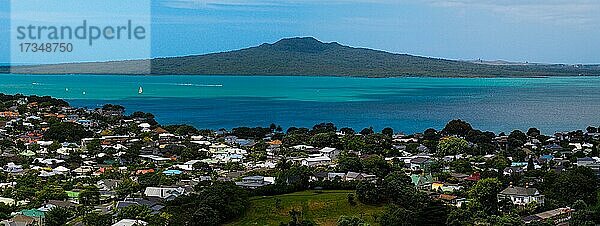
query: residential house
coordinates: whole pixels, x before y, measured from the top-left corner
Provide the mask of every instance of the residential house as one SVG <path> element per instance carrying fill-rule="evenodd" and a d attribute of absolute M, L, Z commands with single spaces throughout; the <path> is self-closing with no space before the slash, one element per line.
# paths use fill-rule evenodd
<path fill-rule="evenodd" d="M 456 184 L 452 184 L 440 182 L 433 182 L 431 185 L 431 190 L 434 191 L 442 193 L 447 192 L 452 192 L 457 191 L 462 189 L 462 186 Z"/>
<path fill-rule="evenodd" d="M 102 179 L 104 180 L 100 180 L 97 182 L 97 186 L 100 190 L 107 191 L 111 191 L 117 188 L 120 183 L 122 182 L 121 180 L 111 179 Z"/>
<path fill-rule="evenodd" d="M 524 169 L 521 167 L 517 167 L 509 166 L 511 167 L 507 167 L 503 170 L 503 174 L 506 176 L 514 175 L 518 175 L 524 173 Z"/>
<path fill-rule="evenodd" d="M 431 174 L 412 174 L 411 177 L 410 175 L 412 183 L 416 186 L 415 187 L 422 190 L 427 190 L 431 189 L 433 182 L 433 178 Z"/>
<path fill-rule="evenodd" d="M 512 186 L 512 185 L 507 188 L 501 191 L 497 196 L 499 201 L 507 199 L 511 201 L 514 205 L 526 205 L 532 202 L 535 202 L 541 205 L 544 203 L 544 195 L 541 194 L 538 189 L 534 188 Z"/>
<path fill-rule="evenodd" d="M 346 178 L 346 173 L 341 173 L 329 172 L 328 174 L 327 172 L 326 179 L 329 180 L 336 180 L 334 179 L 339 178 L 341 180 L 345 180 Z"/>
<path fill-rule="evenodd" d="M 1 221 L 0 224 L 7 226 L 43 226 L 43 222 L 38 222 L 36 218 L 27 216 L 20 214 L 18 214 L 9 219 Z"/>
<path fill-rule="evenodd" d="M 328 157 L 332 160 L 336 160 L 338 156 L 341 152 L 341 151 L 335 148 L 326 147 L 319 150 L 320 155 L 321 154 Z"/>
<path fill-rule="evenodd" d="M 313 157 L 305 158 L 301 160 L 301 164 L 305 166 L 311 166 L 309 167 L 325 165 L 331 164 L 332 161 L 330 157 L 326 156 L 321 156 L 317 157 Z"/>
<path fill-rule="evenodd" d="M 172 160 L 170 158 L 162 157 L 154 155 L 139 155 L 141 158 L 147 161 L 157 163 L 164 163 Z"/>
<path fill-rule="evenodd" d="M 417 157 L 410 160 L 410 168 L 413 170 L 426 170 L 428 169 L 431 162 L 430 158 L 426 157 Z"/>
<path fill-rule="evenodd" d="M 23 168 L 22 165 L 17 165 L 12 162 L 9 163 L 3 167 L 3 171 L 9 173 L 18 173 L 23 172 Z"/>
<path fill-rule="evenodd" d="M 2 203 L 8 206 L 11 206 L 16 204 L 16 201 L 14 199 L 10 198 L 8 198 L 0 197 L 0 203 Z"/>
<path fill-rule="evenodd" d="M 267 185 L 274 184 L 274 179 L 273 177 L 255 176 L 247 176 L 249 177 L 244 177 L 241 182 L 235 182 L 236 185 L 242 187 L 246 188 L 253 189 Z"/>
<path fill-rule="evenodd" d="M 578 166 L 585 166 L 590 165 L 596 163 L 596 160 L 590 157 L 587 157 L 583 158 L 577 158 L 577 162 L 575 164 Z"/>
<path fill-rule="evenodd" d="M 114 226 L 144 226 L 148 224 L 147 222 L 141 220 L 129 219 L 123 219 L 111 225 Z"/>
<path fill-rule="evenodd" d="M 164 200 L 172 200 L 179 196 L 184 194 L 185 193 L 185 189 L 180 187 L 147 187 L 144 192 L 145 197 L 149 197 L 156 198 Z"/>
<path fill-rule="evenodd" d="M 547 222 L 550 220 L 556 225 L 560 225 L 565 222 L 570 220 L 571 218 L 571 214 L 576 210 L 566 207 L 568 208 L 559 208 L 528 216 L 523 218 L 523 220 L 525 224 L 529 224 L 535 222 Z"/>
<path fill-rule="evenodd" d="M 461 198 L 457 196 L 453 195 L 445 194 L 441 194 L 436 197 L 434 197 L 438 200 L 440 200 L 445 203 L 445 204 L 454 206 L 459 208 L 466 202 L 466 198 Z"/>
<path fill-rule="evenodd" d="M 118 201 L 115 207 L 117 210 L 133 205 L 141 205 L 146 206 L 150 209 L 152 210 L 151 214 L 157 214 L 165 207 L 159 203 L 147 199 L 139 198 L 126 198 L 122 201 Z"/>
<path fill-rule="evenodd" d="M 348 172 L 347 174 L 346 172 L 345 180 L 348 181 L 374 181 L 376 180 L 376 176 L 374 175 L 363 173 L 352 172 Z"/>

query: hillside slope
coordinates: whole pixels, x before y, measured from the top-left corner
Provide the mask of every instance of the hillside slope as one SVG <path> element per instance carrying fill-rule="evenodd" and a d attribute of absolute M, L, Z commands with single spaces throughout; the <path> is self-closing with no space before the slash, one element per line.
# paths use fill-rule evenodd
<path fill-rule="evenodd" d="M 422 57 L 404 54 L 398 54 L 363 48 L 356 48 L 342 45 L 336 42 L 328 43 L 321 42 L 311 37 L 283 39 L 273 44 L 263 44 L 259 46 L 228 52 L 189 56 L 151 59 L 152 74 L 187 74 L 210 75 L 308 75 L 378 77 L 413 76 L 456 77 L 511 77 L 600 75 L 600 65 L 581 65 L 577 66 L 569 65 L 495 65 Z M 19 68 L 22 73 L 63 74 L 67 73 L 120 74 L 126 74 L 135 73 L 135 68 L 140 65 L 143 61 L 121 61 L 119 62 L 110 62 L 48 65 Z"/>

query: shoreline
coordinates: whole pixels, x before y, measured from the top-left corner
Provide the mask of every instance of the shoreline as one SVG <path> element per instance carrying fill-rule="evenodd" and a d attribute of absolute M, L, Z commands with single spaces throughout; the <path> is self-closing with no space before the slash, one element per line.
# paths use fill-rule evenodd
<path fill-rule="evenodd" d="M 446 76 L 424 75 L 414 75 L 392 76 L 372 76 L 350 75 L 302 75 L 268 74 L 122 74 L 100 73 L 0 73 L 0 75 L 23 75 L 27 76 L 31 75 L 50 76 L 65 76 L 72 75 L 77 76 L 81 75 L 86 76 L 136 76 L 144 77 L 177 76 L 213 76 L 236 77 L 319 77 L 348 78 L 384 79 L 393 78 L 437 78 L 444 79 L 442 78 L 465 79 L 488 79 L 505 78 L 509 79 L 530 78 L 561 78 L 584 77 L 600 77 L 600 75 L 550 75 L 528 76 Z"/>

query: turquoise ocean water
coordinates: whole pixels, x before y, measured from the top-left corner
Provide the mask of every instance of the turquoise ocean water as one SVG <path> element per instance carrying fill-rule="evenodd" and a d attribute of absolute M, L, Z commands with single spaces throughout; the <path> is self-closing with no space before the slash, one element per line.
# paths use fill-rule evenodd
<path fill-rule="evenodd" d="M 449 120 L 459 118 L 469 121 L 477 128 L 498 132 L 537 127 L 548 133 L 565 130 L 584 129 L 589 125 L 600 126 L 600 77 L 503 78 L 434 78 L 412 77 L 371 79 L 367 78 L 271 76 L 156 76 L 92 75 L 10 75 L 0 75 L 0 93 L 16 94 L 14 93 L 46 95 L 65 99 L 75 106 L 95 108 L 107 103 L 124 105 L 128 111 L 145 111 L 154 113 L 162 124 L 187 123 L 202 128 L 230 128 L 240 126 L 268 126 L 271 122 L 285 126 L 311 126 L 320 122 L 333 122 L 340 127 L 348 126 L 357 129 L 372 126 L 377 130 L 388 126 L 407 133 L 420 132 L 430 127 L 441 128 Z M 139 93 L 140 86 L 144 91 Z"/>

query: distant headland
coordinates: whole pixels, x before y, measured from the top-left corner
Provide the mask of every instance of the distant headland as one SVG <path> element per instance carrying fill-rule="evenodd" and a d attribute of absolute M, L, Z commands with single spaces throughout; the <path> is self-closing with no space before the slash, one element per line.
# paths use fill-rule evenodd
<path fill-rule="evenodd" d="M 284 38 L 272 44 L 265 43 L 258 46 L 233 51 L 201 55 L 196 55 L 150 59 L 152 75 L 247 75 L 330 76 L 375 77 L 425 76 L 436 77 L 529 77 L 552 76 L 600 76 L 600 65 L 537 64 L 525 63 L 513 63 L 505 61 L 469 61 L 451 60 L 393 53 L 365 48 L 357 48 L 343 45 L 336 42 L 324 43 L 312 37 Z M 148 60 L 131 60 L 125 61 L 62 64 L 29 66 L 18 66 L 19 73 L 36 74 L 135 74 L 139 64 L 148 64 Z M 10 68 L 6 66 L 0 66 L 0 73 L 10 73 Z"/>

